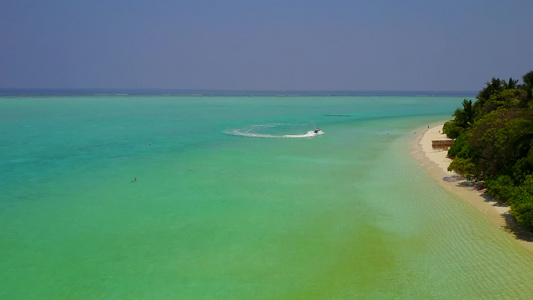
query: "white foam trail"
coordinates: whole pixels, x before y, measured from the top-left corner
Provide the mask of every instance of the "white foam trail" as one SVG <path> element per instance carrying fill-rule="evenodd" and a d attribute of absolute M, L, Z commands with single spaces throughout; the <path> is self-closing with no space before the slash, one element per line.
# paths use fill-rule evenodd
<path fill-rule="evenodd" d="M 305 134 L 301 135 L 285 135 L 281 137 L 288 138 L 297 138 L 312 137 L 314 136 L 323 134 L 322 130 L 316 133 L 313 131 L 309 131 Z"/>
<path fill-rule="evenodd" d="M 294 135 L 290 134 L 286 135 L 278 135 L 259 133 L 255 132 L 259 129 L 264 128 L 270 128 L 280 126 L 286 126 L 291 124 L 283 124 L 275 123 L 273 124 L 257 125 L 253 125 L 249 127 L 238 129 L 227 131 L 225 133 L 233 135 L 249 137 L 268 138 L 307 138 L 312 137 L 323 134 L 322 130 L 316 133 L 312 130 L 307 132 L 306 134 Z"/>

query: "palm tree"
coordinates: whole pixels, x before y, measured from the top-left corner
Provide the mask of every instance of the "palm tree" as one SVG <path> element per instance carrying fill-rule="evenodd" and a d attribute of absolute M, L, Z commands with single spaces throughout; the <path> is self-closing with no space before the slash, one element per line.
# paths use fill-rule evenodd
<path fill-rule="evenodd" d="M 474 121 L 475 111 L 471 100 L 464 99 L 463 102 L 463 111 L 464 111 L 467 123 L 467 125 L 471 125 Z"/>
<path fill-rule="evenodd" d="M 529 163 L 533 165 L 533 123 L 531 113 L 529 113 L 521 120 L 516 131 L 520 133 L 512 142 L 511 140 L 512 149 L 514 149 L 516 157 L 527 157 Z"/>
<path fill-rule="evenodd" d="M 528 86 L 533 87 L 533 71 L 531 71 L 529 72 L 523 76 L 523 80 L 524 84 Z"/>
<path fill-rule="evenodd" d="M 493 77 L 491 81 L 492 82 L 486 82 L 486 87 L 481 90 L 478 94 L 477 96 L 478 100 L 479 101 L 481 106 L 488 100 L 490 99 L 490 96 L 499 92 L 503 89 L 502 85 L 502 81 L 504 83 L 506 82 L 499 79 L 500 78 L 495 78 Z"/>
<path fill-rule="evenodd" d="M 513 80 L 512 77 L 510 77 L 508 82 L 503 81 L 503 82 L 502 86 L 504 90 L 511 89 L 517 89 L 518 87 L 517 82 L 518 84 L 518 80 Z"/>
<path fill-rule="evenodd" d="M 455 118 L 455 123 L 459 126 L 465 128 L 466 128 L 473 124 L 474 120 L 474 108 L 471 100 L 464 99 L 462 105 L 463 105 L 463 109 L 458 108 L 453 114 Z"/>
<path fill-rule="evenodd" d="M 523 76 L 523 80 L 524 84 L 521 87 L 521 88 L 523 92 L 521 101 L 521 105 L 524 107 L 528 107 L 533 100 L 533 71 L 529 72 Z"/>

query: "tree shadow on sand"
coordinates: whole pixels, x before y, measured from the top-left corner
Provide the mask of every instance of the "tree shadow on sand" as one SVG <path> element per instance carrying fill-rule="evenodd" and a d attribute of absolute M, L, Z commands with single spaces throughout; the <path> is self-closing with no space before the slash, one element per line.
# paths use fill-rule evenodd
<path fill-rule="evenodd" d="M 530 231 L 525 227 L 521 224 L 520 225 L 512 215 L 508 213 L 501 214 L 504 218 L 506 222 L 506 226 L 502 227 L 505 228 L 503 229 L 513 234 L 517 239 L 529 242 L 533 242 L 533 232 Z"/>
<path fill-rule="evenodd" d="M 517 220 L 508 212 L 502 213 L 502 215 L 507 225 L 501 227 L 504 229 L 504 230 L 514 235 L 517 239 L 529 242 L 533 242 L 533 232 L 521 224 L 517 222 Z M 491 196 L 485 193 L 480 194 L 484 199 L 485 202 L 489 203 L 493 206 L 498 207 L 508 207 L 508 205 L 501 201 L 497 201 Z"/>
<path fill-rule="evenodd" d="M 497 201 L 491 196 L 487 194 L 483 181 L 469 181 L 465 180 L 465 178 L 458 175 L 453 175 L 442 178 L 444 181 L 452 183 L 457 183 L 457 186 L 469 188 L 474 188 L 480 191 L 482 198 L 483 196 L 484 201 L 495 207 L 508 207 L 508 205 L 501 201 Z M 517 239 L 529 242 L 533 242 L 533 233 L 532 231 L 516 221 L 516 220 L 509 212 L 505 212 L 501 214 L 505 221 L 506 225 L 501 227 L 506 231 L 512 234 Z"/>
<path fill-rule="evenodd" d="M 458 175 L 451 175 L 453 176 L 449 176 L 443 177 L 443 180 L 446 182 L 459 182 L 465 179 Z"/>

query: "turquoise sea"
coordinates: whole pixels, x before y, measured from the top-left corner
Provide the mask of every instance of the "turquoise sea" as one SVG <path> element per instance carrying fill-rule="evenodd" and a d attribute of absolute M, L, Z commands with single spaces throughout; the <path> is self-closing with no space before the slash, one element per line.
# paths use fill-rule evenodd
<path fill-rule="evenodd" d="M 410 155 L 411 144 L 424 128 L 448 119 L 464 96 L 281 95 L 142 95 L 0 96 L 0 299 L 530 299 L 533 294 L 533 255 L 519 246 L 511 237 L 466 202 L 444 191 Z M 310 136 L 316 125 L 324 134 Z"/>

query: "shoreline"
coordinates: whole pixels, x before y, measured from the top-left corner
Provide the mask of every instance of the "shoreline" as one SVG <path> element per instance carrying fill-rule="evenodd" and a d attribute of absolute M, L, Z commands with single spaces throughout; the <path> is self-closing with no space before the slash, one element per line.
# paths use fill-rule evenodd
<path fill-rule="evenodd" d="M 465 200 L 480 212 L 484 214 L 494 225 L 513 235 L 513 238 L 522 246 L 533 254 L 533 238 L 531 233 L 526 230 L 519 224 L 515 220 L 509 213 L 509 207 L 506 205 L 493 199 L 490 195 L 476 189 L 473 183 L 466 180 L 456 173 L 447 171 L 447 168 L 452 160 L 446 157 L 448 151 L 432 148 L 432 140 L 442 140 L 449 139 L 442 132 L 443 123 L 425 129 L 418 135 L 412 146 L 411 154 L 429 173 L 438 183 L 442 187 L 449 192 Z"/>

